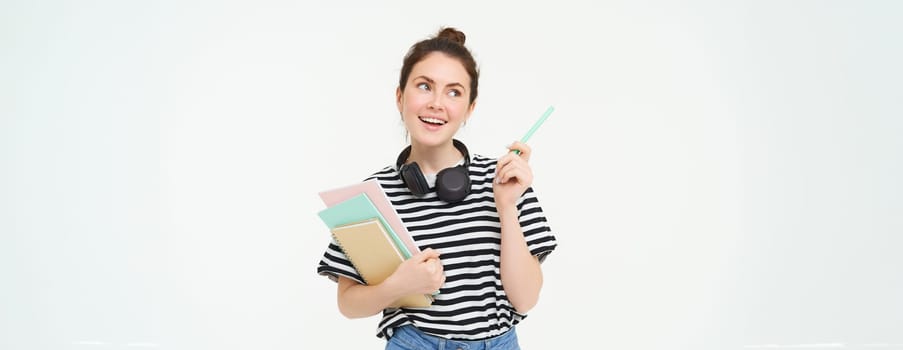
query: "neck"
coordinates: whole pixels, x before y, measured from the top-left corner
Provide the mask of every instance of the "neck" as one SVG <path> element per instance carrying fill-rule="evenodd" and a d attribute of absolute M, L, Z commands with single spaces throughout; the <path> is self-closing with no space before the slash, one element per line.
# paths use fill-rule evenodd
<path fill-rule="evenodd" d="M 408 158 L 407 163 L 417 162 L 421 170 L 425 174 L 434 174 L 443 169 L 454 166 L 457 162 L 461 160 L 463 156 L 461 152 L 454 146 L 450 139 L 449 142 L 434 146 L 425 146 L 412 142 L 412 147 L 410 155 Z"/>

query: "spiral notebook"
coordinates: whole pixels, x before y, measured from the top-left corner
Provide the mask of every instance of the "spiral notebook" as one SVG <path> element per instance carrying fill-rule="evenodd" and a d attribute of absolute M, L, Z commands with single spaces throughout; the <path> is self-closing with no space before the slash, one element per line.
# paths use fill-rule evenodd
<path fill-rule="evenodd" d="M 331 229 L 332 234 L 349 260 L 368 285 L 375 285 L 381 283 L 392 274 L 405 259 L 399 251 L 393 239 L 379 218 L 372 218 L 363 221 L 342 225 Z M 412 294 L 395 301 L 390 307 L 394 308 L 403 307 L 429 307 L 433 300 L 430 296 L 422 294 Z"/>

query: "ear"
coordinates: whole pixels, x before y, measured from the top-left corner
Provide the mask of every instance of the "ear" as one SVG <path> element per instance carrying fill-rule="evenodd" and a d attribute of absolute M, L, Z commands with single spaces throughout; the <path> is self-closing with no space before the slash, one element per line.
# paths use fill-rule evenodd
<path fill-rule="evenodd" d="M 475 100 L 468 106 L 467 110 L 464 123 L 465 122 L 469 119 L 475 107 L 477 101 Z"/>
<path fill-rule="evenodd" d="M 400 87 L 397 87 L 396 90 L 396 100 L 397 108 L 400 114 L 402 111 L 402 91 Z"/>

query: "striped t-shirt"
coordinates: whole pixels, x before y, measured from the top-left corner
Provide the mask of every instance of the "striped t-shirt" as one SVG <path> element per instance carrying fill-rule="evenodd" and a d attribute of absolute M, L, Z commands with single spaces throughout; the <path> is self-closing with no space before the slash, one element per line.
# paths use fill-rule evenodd
<path fill-rule="evenodd" d="M 527 315 L 517 313 L 509 301 L 501 284 L 500 269 L 500 223 L 494 200 L 492 184 L 497 159 L 474 155 L 470 165 L 471 193 L 459 203 L 442 202 L 433 191 L 422 197 L 415 197 L 402 182 L 395 166 L 389 166 L 373 174 L 369 179 L 375 178 L 386 193 L 419 249 L 432 248 L 440 253 L 446 280 L 429 308 L 386 308 L 378 326 L 377 337 L 390 338 L 395 328 L 411 323 L 423 332 L 448 339 L 475 340 L 489 338 L 503 333 L 522 320 Z M 542 261 L 558 245 L 531 186 L 517 202 L 520 222 L 530 252 Z M 364 283 L 333 238 L 318 266 L 317 272 L 333 279 L 342 276 Z"/>

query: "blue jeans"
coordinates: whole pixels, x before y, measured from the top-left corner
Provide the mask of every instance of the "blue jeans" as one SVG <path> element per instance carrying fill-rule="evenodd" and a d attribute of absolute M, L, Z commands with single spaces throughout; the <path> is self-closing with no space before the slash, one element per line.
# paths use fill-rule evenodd
<path fill-rule="evenodd" d="M 520 350 L 514 328 L 498 336 L 483 340 L 470 341 L 460 340 L 451 340 L 426 334 L 418 330 L 412 325 L 405 325 L 395 329 L 393 335 L 388 342 L 385 349 L 388 350 L 423 350 L 427 349 L 444 350 Z"/>

